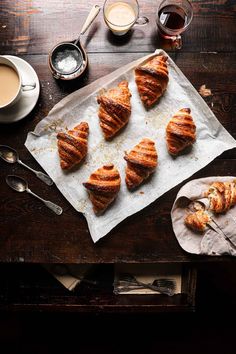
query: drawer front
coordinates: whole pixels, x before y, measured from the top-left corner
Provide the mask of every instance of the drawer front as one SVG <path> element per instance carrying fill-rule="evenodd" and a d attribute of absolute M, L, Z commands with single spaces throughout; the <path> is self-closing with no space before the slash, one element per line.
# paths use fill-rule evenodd
<path fill-rule="evenodd" d="M 183 264 L 181 268 L 181 293 L 171 296 L 160 294 L 154 294 L 142 295 L 138 294 L 126 295 L 115 295 L 113 291 L 114 271 L 114 265 L 110 264 L 98 265 L 93 266 L 94 271 L 85 278 L 92 281 L 82 282 L 72 291 L 68 290 L 40 265 L 13 264 L 7 265 L 2 264 L 0 267 L 1 280 L 0 295 L 0 309 L 16 311 L 20 310 L 41 311 L 64 311 L 89 313 L 93 312 L 122 313 L 164 312 L 195 311 L 195 298 L 197 270 L 189 264 Z"/>

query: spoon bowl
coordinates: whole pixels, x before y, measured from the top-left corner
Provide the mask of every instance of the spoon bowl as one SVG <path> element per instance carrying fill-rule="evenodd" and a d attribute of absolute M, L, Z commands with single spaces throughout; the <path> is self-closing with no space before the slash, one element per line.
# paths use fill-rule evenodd
<path fill-rule="evenodd" d="M 22 178 L 18 176 L 12 175 L 8 175 L 6 178 L 6 182 L 10 187 L 16 191 L 21 192 L 23 192 L 27 190 L 28 188 L 28 183 Z"/>
<path fill-rule="evenodd" d="M 9 163 L 16 163 L 18 161 L 19 157 L 17 151 L 12 148 L 9 147 L 4 145 L 0 145 L 0 157 L 5 161 Z"/>
<path fill-rule="evenodd" d="M 55 204 L 50 201 L 44 199 L 34 193 L 29 189 L 27 181 L 20 177 L 15 175 L 8 175 L 6 178 L 6 182 L 10 188 L 11 187 L 14 190 L 18 192 L 23 192 L 25 191 L 41 201 L 50 209 L 55 213 L 58 215 L 61 215 L 63 211 L 63 209 L 59 206 Z"/>
<path fill-rule="evenodd" d="M 8 146 L 4 145 L 0 145 L 0 159 L 1 157 L 4 161 L 12 164 L 17 162 L 18 163 L 28 169 L 35 173 L 36 176 L 45 183 L 50 186 L 51 184 L 52 186 L 53 182 L 51 178 L 47 175 L 40 171 L 36 171 L 27 165 L 22 162 L 19 157 L 18 152 L 14 149 Z"/>

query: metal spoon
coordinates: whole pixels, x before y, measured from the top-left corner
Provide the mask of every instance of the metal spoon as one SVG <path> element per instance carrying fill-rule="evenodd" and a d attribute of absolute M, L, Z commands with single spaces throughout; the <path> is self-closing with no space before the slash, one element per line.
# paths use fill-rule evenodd
<path fill-rule="evenodd" d="M 28 193 L 32 195 L 43 202 L 44 204 L 58 215 L 61 215 L 63 211 L 61 207 L 49 201 L 45 200 L 34 193 L 28 188 L 28 183 L 22 178 L 18 176 L 14 175 L 8 175 L 6 178 L 6 183 L 13 189 L 18 192 L 22 192 L 26 191 Z"/>
<path fill-rule="evenodd" d="M 53 182 L 51 178 L 47 175 L 39 171 L 37 171 L 33 169 L 27 165 L 22 162 L 19 158 L 17 151 L 10 147 L 5 145 L 0 145 L 0 157 L 5 161 L 12 164 L 17 162 L 26 168 L 27 168 L 33 172 L 34 172 L 37 177 L 49 186 L 53 184 Z"/>

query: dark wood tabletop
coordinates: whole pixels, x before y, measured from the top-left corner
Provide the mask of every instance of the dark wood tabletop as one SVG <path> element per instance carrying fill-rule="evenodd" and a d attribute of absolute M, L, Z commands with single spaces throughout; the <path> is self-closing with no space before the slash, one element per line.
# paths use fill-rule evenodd
<path fill-rule="evenodd" d="M 0 124 L 0 144 L 6 144 L 17 149 L 22 160 L 33 168 L 41 169 L 24 146 L 28 131 L 33 131 L 37 123 L 43 119 L 57 102 L 70 93 L 109 73 L 127 63 L 159 48 L 165 49 L 198 91 L 203 84 L 212 91 L 212 95 L 205 98 L 207 103 L 223 126 L 236 138 L 236 6 L 235 1 L 226 0 L 192 1 L 194 9 L 194 18 L 189 28 L 183 35 L 183 48 L 178 51 L 172 50 L 169 43 L 161 41 L 158 35 L 155 20 L 156 0 L 140 0 L 140 14 L 149 17 L 149 23 L 145 26 L 135 26 L 125 37 L 119 38 L 112 35 L 107 28 L 100 13 L 88 32 L 81 39 L 88 53 L 89 59 L 89 69 L 81 79 L 69 82 L 59 82 L 52 77 L 47 64 L 49 50 L 57 43 L 64 40 L 72 40 L 76 38 L 91 7 L 96 3 L 102 5 L 103 1 L 20 0 L 0 0 L 0 54 L 16 55 L 28 61 L 37 72 L 42 87 L 37 105 L 27 117 L 15 124 Z M 226 259 L 225 257 L 203 257 L 190 255 L 181 249 L 172 230 L 170 212 L 176 194 L 185 181 L 167 193 L 145 209 L 130 217 L 120 224 L 98 243 L 94 244 L 90 236 L 85 218 L 68 203 L 55 186 L 47 187 L 30 172 L 18 165 L 9 165 L 0 160 L 0 223 L 0 262 L 79 263 L 148 262 L 173 262 L 212 261 Z M 48 199 L 56 202 L 63 207 L 64 213 L 59 217 L 55 215 L 41 203 L 27 194 L 18 194 L 7 187 L 5 177 L 9 174 L 17 174 L 27 179 L 33 191 Z M 216 175 L 236 175 L 236 151 L 232 150 L 225 153 L 194 175 L 190 179 Z"/>

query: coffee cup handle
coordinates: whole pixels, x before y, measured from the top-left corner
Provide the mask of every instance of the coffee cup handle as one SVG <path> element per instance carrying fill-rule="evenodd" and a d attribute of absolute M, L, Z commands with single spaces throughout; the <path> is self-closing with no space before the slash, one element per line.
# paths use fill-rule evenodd
<path fill-rule="evenodd" d="M 36 88 L 36 83 L 31 83 L 33 84 L 23 84 L 21 85 L 22 91 L 28 91 L 32 90 Z"/>
<path fill-rule="evenodd" d="M 136 20 L 135 25 L 147 25 L 145 24 L 149 23 L 149 19 L 147 17 L 143 16 L 144 17 L 140 17 Z"/>

